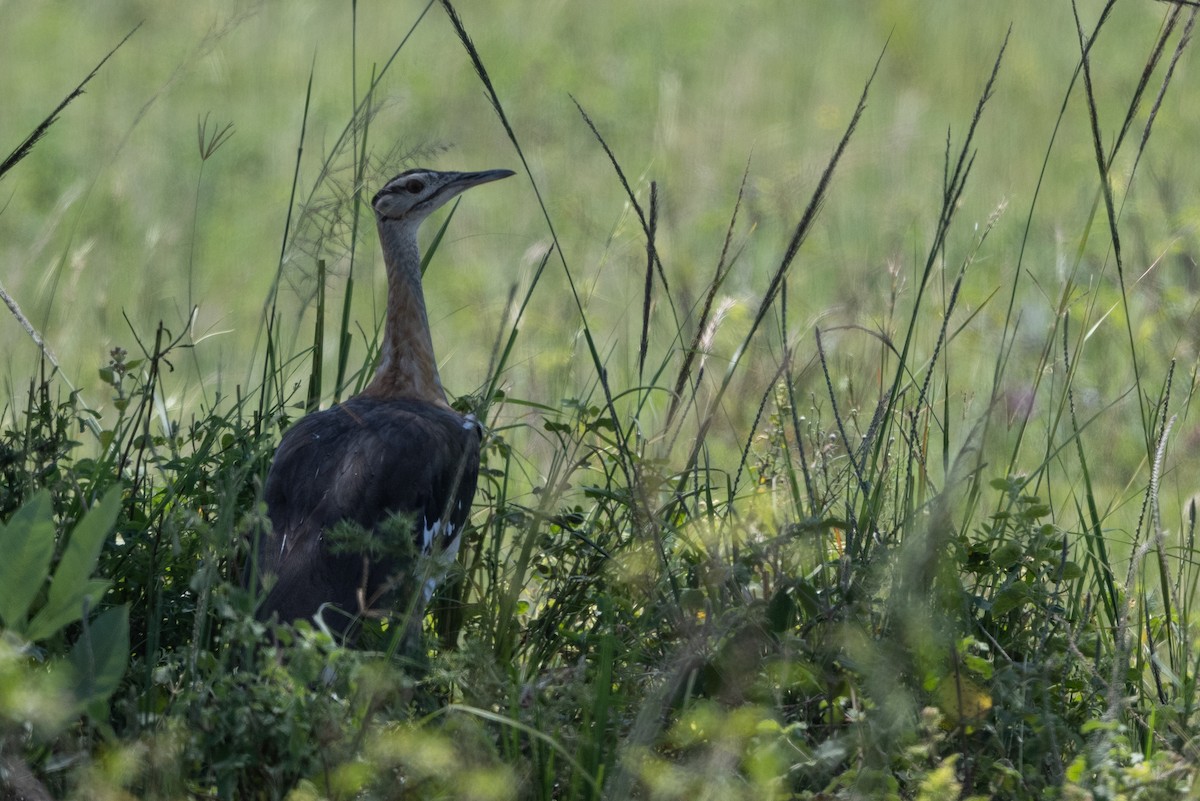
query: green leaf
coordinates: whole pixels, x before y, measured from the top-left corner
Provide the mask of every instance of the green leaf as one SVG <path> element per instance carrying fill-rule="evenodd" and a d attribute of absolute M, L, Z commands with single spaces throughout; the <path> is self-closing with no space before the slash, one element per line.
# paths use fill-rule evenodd
<path fill-rule="evenodd" d="M 1016 565 L 1025 555 L 1023 546 L 1020 543 L 1010 540 L 999 546 L 992 554 L 992 560 L 995 565 L 1002 569 L 1007 569 Z"/>
<path fill-rule="evenodd" d="M 991 662 L 982 657 L 968 654 L 963 659 L 965 667 L 974 674 L 986 680 L 992 677 L 994 668 Z"/>
<path fill-rule="evenodd" d="M 992 479 L 989 483 L 992 488 L 1010 494 L 1015 494 L 1023 486 L 1024 482 L 1021 478 L 1014 476 L 1005 477 Z"/>
<path fill-rule="evenodd" d="M 129 610 L 127 604 L 105 611 L 89 624 L 85 624 L 82 635 L 72 648 L 68 658 L 76 672 L 75 696 L 79 704 L 94 718 L 107 718 L 106 703 L 119 684 L 126 670 L 129 654 Z"/>
<path fill-rule="evenodd" d="M 1049 505 L 1042 503 L 1032 503 L 1020 511 L 1020 517 L 1029 520 L 1035 520 L 1050 514 L 1051 510 Z"/>
<path fill-rule="evenodd" d="M 112 529 L 120 507 L 121 491 L 120 487 L 109 490 L 101 501 L 93 506 L 76 525 L 64 550 L 52 580 L 46 604 L 31 621 L 25 634 L 31 640 L 40 640 L 50 636 L 66 625 L 84 617 L 86 609 L 94 608 L 112 583 L 107 580 L 89 580 L 98 560 L 101 547 Z"/>
<path fill-rule="evenodd" d="M 1072 581 L 1083 577 L 1084 571 L 1080 565 L 1073 561 L 1067 561 L 1063 563 L 1060 578 L 1061 580 Z"/>
<path fill-rule="evenodd" d="M 112 584 L 110 579 L 94 579 L 72 588 L 71 593 L 61 593 L 56 597 L 52 594 L 51 600 L 34 617 L 29 623 L 26 634 L 27 638 L 33 641 L 42 640 L 52 635 L 65 626 L 83 618 L 87 612 L 97 607 L 100 600 Z M 56 575 L 55 584 L 59 581 Z"/>
<path fill-rule="evenodd" d="M 114 526 L 121 502 L 121 488 L 115 487 L 107 492 L 101 501 L 93 506 L 75 527 L 56 569 L 50 591 L 50 604 L 54 604 L 56 598 L 78 596 L 78 589 L 94 572 L 101 548 Z"/>
<path fill-rule="evenodd" d="M 1023 583 L 1017 582 L 1001 590 L 995 597 L 992 604 L 992 611 L 994 615 L 999 616 L 1005 614 L 1023 604 L 1028 600 L 1029 594 L 1028 587 Z"/>
<path fill-rule="evenodd" d="M 7 525 L 0 525 L 0 542 L 4 542 L 5 558 L 0 560 L 0 618 L 6 627 L 22 635 L 29 609 L 47 578 L 55 542 L 55 529 L 52 514 L 51 498 L 48 491 L 40 490 L 12 515 Z"/>

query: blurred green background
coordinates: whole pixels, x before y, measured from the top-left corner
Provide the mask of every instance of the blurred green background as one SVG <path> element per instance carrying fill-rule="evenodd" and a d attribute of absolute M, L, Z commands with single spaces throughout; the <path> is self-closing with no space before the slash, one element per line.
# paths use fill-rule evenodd
<path fill-rule="evenodd" d="M 800 365 L 811 362 L 814 324 L 831 330 L 826 341 L 840 388 L 869 410 L 878 396 L 878 340 L 851 326 L 896 336 L 905 322 L 939 209 L 947 139 L 955 153 L 1008 29 L 1012 34 L 991 102 L 981 122 L 973 171 L 946 254 L 947 285 L 993 215 L 1003 210 L 969 272 L 955 323 L 971 322 L 949 351 L 952 405 L 963 432 L 986 414 L 995 354 L 1035 189 L 1080 52 L 1069 2 L 697 2 L 693 0 L 493 3 L 465 0 L 458 6 L 527 155 L 610 371 L 634 375 L 645 258 L 644 236 L 607 159 L 572 104 L 573 96 L 595 120 L 646 207 L 650 181 L 660 182 L 659 247 L 680 315 L 699 301 L 715 266 L 744 171 L 748 169 L 746 200 L 733 240 L 741 255 L 720 297 L 728 311 L 710 357 L 719 365 L 735 347 L 881 52 L 887 47 L 862 120 L 816 227 L 790 274 L 787 332 Z M 0 281 L 46 338 L 87 404 L 104 411 L 110 400 L 96 376 L 114 345 L 136 350 L 130 326 L 147 340 L 158 321 L 180 334 L 195 304 L 193 364 L 177 364 L 179 394 L 162 400 L 175 419 L 256 380 L 256 339 L 279 260 L 310 70 L 314 85 L 298 185 L 301 200 L 317 187 L 308 214 L 297 213 L 286 251 L 279 300 L 292 353 L 310 345 L 317 257 L 330 264 L 330 308 L 340 309 L 349 251 L 346 198 L 352 187 L 352 152 L 335 154 L 331 177 L 318 185 L 319 172 L 372 77 L 416 23 L 376 93 L 379 110 L 370 125 L 367 194 L 406 165 L 473 169 L 521 167 L 442 9 L 417 2 L 358 2 L 355 36 L 351 3 L 289 2 L 0 3 L 0 64 L 5 74 L 0 149 L 12 149 L 130 28 L 142 24 L 24 163 L 0 183 Z M 1091 333 L 1074 386 L 1082 417 L 1104 412 L 1091 437 L 1113 457 L 1101 466 L 1116 503 L 1145 454 L 1124 327 L 1081 83 L 1070 97 L 1032 218 L 1017 296 L 1020 319 L 1007 392 L 1026 392 L 1068 273 L 1078 258 L 1081 272 L 1067 304 Z M 1132 186 L 1125 183 L 1132 161 L 1114 165 L 1135 336 L 1146 392 L 1162 383 L 1170 359 L 1178 359 L 1180 385 L 1190 385 L 1196 351 L 1197 81 L 1194 59 L 1184 54 Z M 478 390 L 513 286 L 526 286 L 550 237 L 526 175 L 466 195 L 425 282 L 444 381 L 455 394 Z M 551 404 L 578 392 L 582 330 L 559 264 L 551 262 L 522 330 L 508 392 Z M 1123 1 L 1092 56 L 1102 135 L 1111 144 L 1169 4 Z M 354 319 L 370 333 L 382 314 L 384 282 L 369 214 L 359 232 Z M 726 401 L 730 426 L 742 432 L 782 355 L 780 336 L 760 337 L 744 382 Z M 19 398 L 38 365 L 38 351 L 8 314 L 0 322 L 0 365 L 8 399 Z M 1178 498 L 1191 494 L 1196 434 L 1186 417 L 1175 430 L 1168 483 Z M 201 166 L 196 123 L 207 116 L 211 131 L 232 123 L 233 137 Z M 678 346 L 660 293 L 654 353 Z M 1103 4 L 1084 1 L 1078 9 L 1088 31 Z M 356 337 L 353 364 L 363 361 L 363 336 Z M 1131 135 L 1140 137 L 1148 100 Z"/>

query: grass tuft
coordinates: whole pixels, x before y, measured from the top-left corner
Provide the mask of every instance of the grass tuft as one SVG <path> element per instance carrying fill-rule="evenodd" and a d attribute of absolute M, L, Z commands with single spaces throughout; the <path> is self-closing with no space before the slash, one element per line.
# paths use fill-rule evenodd
<path fill-rule="evenodd" d="M 1118 9 L 1108 2 L 1089 31 L 1074 7 L 1079 62 L 1055 122 L 1021 231 L 1007 234 L 1004 197 L 970 226 L 982 167 L 1018 36 L 1011 27 L 975 88 L 960 141 L 947 129 L 932 209 L 916 225 L 910 253 L 874 254 L 885 267 L 843 306 L 814 311 L 818 275 L 834 271 L 835 204 L 857 186 L 861 142 L 906 31 L 897 29 L 832 127 L 806 201 L 784 212 L 763 201 L 773 184 L 747 163 L 704 227 L 680 231 L 672 182 L 622 163 L 635 152 L 604 103 L 570 98 L 610 180 L 617 227 L 598 266 L 567 210 L 539 186 L 527 155 L 539 148 L 509 97 L 511 77 L 486 60 L 451 1 L 440 2 L 537 199 L 544 235 L 526 254 L 527 275 L 494 283 L 501 323 L 474 347 L 487 369 L 453 404 L 484 422 L 479 494 L 456 564 L 423 619 L 411 599 L 426 566 L 408 542 L 345 526 L 329 534 L 353 552 L 397 551 L 396 612 L 366 621 L 356 650 L 309 623 L 269 628 L 256 619 L 255 538 L 264 528 L 262 485 L 281 428 L 362 388 L 378 355 L 378 321 L 359 325 L 367 259 L 362 204 L 372 185 L 406 158 L 400 147 L 379 151 L 384 76 L 415 37 L 430 1 L 383 65 L 361 66 L 359 5 L 351 4 L 348 119 L 325 152 L 314 153 L 323 65 L 309 67 L 280 248 L 253 345 L 233 366 L 246 378 L 228 395 L 203 375 L 210 340 L 193 336 L 203 299 L 201 187 L 218 180 L 234 127 L 200 120 L 184 327 L 128 325 L 97 372 L 105 401 L 93 410 L 47 359 L 0 420 L 0 520 L 12 552 L 0 590 L 0 786 L 28 798 L 289 798 L 668 799 L 1173 797 L 1196 785 L 1195 500 L 1178 492 L 1196 376 L 1183 345 L 1164 353 L 1156 325 L 1170 292 L 1132 277 L 1147 217 L 1131 193 L 1138 164 L 1154 163 L 1150 135 L 1191 40 L 1195 9 L 1167 7 L 1106 150 L 1106 46 Z M 1052 276 L 1029 265 L 1055 251 L 1043 206 L 1073 121 L 1095 188 Z M 425 250 L 432 282 L 465 223 L 452 207 Z M 597 307 L 618 283 L 629 284 L 627 325 L 610 330 Z M 690 264 L 681 234 L 712 246 L 703 272 Z M 286 308 L 284 289 L 295 289 L 305 313 Z M 577 264 L 613 271 L 594 283 Z M 1102 203 L 1108 238 L 1092 231 Z"/>

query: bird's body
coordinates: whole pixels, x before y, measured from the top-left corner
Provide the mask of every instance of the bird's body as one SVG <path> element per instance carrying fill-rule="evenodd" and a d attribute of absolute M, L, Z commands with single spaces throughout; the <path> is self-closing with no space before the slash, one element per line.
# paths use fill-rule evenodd
<path fill-rule="evenodd" d="M 422 289 L 416 233 L 421 221 L 433 210 L 466 188 L 512 174 L 507 171 L 456 174 L 412 169 L 394 178 L 372 199 L 388 273 L 389 292 L 379 368 L 364 392 L 332 408 L 303 417 L 283 436 L 264 489 L 272 529 L 259 538 L 259 569 L 270 589 L 258 611 L 259 618 L 288 621 L 312 617 L 328 605 L 341 611 L 321 616 L 330 629 L 343 635 L 356 617 L 378 606 L 402 576 L 427 604 L 437 575 L 418 576 L 393 545 L 348 551 L 331 543 L 330 530 L 346 522 L 370 533 L 384 531 L 393 517 L 410 527 L 416 549 L 452 561 L 470 510 L 479 468 L 480 427 L 473 417 L 455 412 L 446 401 L 434 359 Z"/>
<path fill-rule="evenodd" d="M 373 531 L 395 515 L 409 515 L 418 547 L 452 561 L 474 496 L 478 471 L 480 438 L 478 424 L 448 409 L 416 400 L 368 398 L 360 396 L 321 412 L 308 415 L 291 428 L 279 447 L 264 493 L 275 534 L 261 554 L 261 569 L 278 577 L 259 613 L 264 619 L 277 612 L 285 620 L 312 616 L 326 602 L 342 611 L 323 616 L 332 629 L 342 631 L 352 615 L 376 607 L 400 571 L 413 566 L 396 564 L 397 543 L 381 546 L 385 556 L 372 558 L 356 553 L 331 553 L 328 531 L 345 521 Z"/>

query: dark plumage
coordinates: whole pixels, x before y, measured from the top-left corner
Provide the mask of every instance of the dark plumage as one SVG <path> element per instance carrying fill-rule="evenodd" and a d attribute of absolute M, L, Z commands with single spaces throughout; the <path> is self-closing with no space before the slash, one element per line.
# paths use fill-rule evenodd
<path fill-rule="evenodd" d="M 285 622 L 317 615 L 331 630 L 345 636 L 355 618 L 372 609 L 390 608 L 388 593 L 397 588 L 411 592 L 394 600 L 405 611 L 419 589 L 411 625 L 415 629 L 442 571 L 433 562 L 425 572 L 394 543 L 352 552 L 331 547 L 330 530 L 344 523 L 356 524 L 373 537 L 388 529 L 387 520 L 399 516 L 409 522 L 416 549 L 452 562 L 471 506 L 479 468 L 480 428 L 474 417 L 456 412 L 448 405 L 438 374 L 425 307 L 416 234 L 420 223 L 434 210 L 467 188 L 512 175 L 507 169 L 470 173 L 409 170 L 390 180 L 372 199 L 388 277 L 388 302 L 377 372 L 362 393 L 339 405 L 304 417 L 285 434 L 274 459 L 265 490 L 271 529 L 260 536 L 258 569 L 270 590 L 257 611 L 261 620 L 276 617 Z"/>
<path fill-rule="evenodd" d="M 452 562 L 472 503 L 478 474 L 480 435 L 477 423 L 450 410 L 417 400 L 382 400 L 358 396 L 325 411 L 306 416 L 288 431 L 278 450 L 264 493 L 275 534 L 263 538 L 260 569 L 279 578 L 259 610 L 260 617 L 311 618 L 326 601 L 342 611 L 327 611 L 322 618 L 334 631 L 344 632 L 352 617 L 364 609 L 378 608 L 381 597 L 399 570 L 410 569 L 404 589 L 414 589 L 410 565 L 397 565 L 393 558 L 373 562 L 356 553 L 331 554 L 323 533 L 340 521 L 349 521 L 371 531 L 396 513 L 413 515 L 412 530 L 419 547 Z M 427 603 L 432 583 L 424 588 Z"/>

